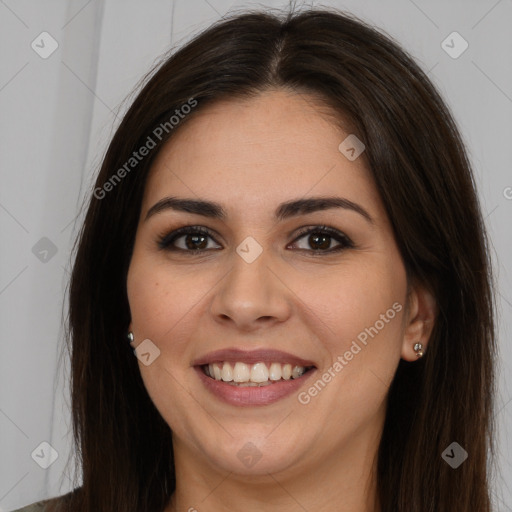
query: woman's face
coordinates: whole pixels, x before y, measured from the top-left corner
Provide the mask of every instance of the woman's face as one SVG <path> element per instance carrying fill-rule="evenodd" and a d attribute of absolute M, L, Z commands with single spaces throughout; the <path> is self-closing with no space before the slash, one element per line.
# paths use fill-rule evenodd
<path fill-rule="evenodd" d="M 406 272 L 382 204 L 364 160 L 348 141 L 338 149 L 347 136 L 320 114 L 312 97 L 272 90 L 252 99 L 227 101 L 205 108 L 179 130 L 157 157 L 147 181 L 127 284 L 135 346 L 141 345 L 138 364 L 150 398 L 172 430 L 176 461 L 193 461 L 205 470 L 222 470 L 245 475 L 288 474 L 323 467 L 326 471 L 342 453 L 359 465 L 373 457 L 383 425 L 388 388 L 401 357 L 414 360 L 411 317 L 405 318 Z M 318 201 L 302 207 L 291 203 L 338 197 L 340 206 L 322 209 Z M 170 199 L 198 201 L 193 210 L 171 208 Z M 188 226 L 200 227 L 209 234 L 193 233 L 170 236 L 175 230 Z M 215 203 L 218 208 L 196 207 L 202 201 Z"/>

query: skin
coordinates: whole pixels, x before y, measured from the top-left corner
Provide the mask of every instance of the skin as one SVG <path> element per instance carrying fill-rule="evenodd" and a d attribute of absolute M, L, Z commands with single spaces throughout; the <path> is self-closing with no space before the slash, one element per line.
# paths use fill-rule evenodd
<path fill-rule="evenodd" d="M 363 155 L 351 162 L 337 148 L 346 136 L 322 111 L 313 98 L 283 90 L 270 90 L 250 99 L 219 102 L 200 111 L 177 131 L 155 160 L 146 185 L 127 284 L 135 346 L 148 337 L 161 353 L 148 367 L 139 361 L 140 372 L 151 399 L 173 432 L 177 488 L 166 511 L 302 511 L 306 510 L 357 512 L 381 510 L 376 499 L 375 462 L 384 419 L 388 388 L 400 360 L 416 361 L 413 344 L 420 341 L 426 349 L 435 313 L 435 299 L 421 286 L 412 286 L 408 297 L 405 269 L 386 214 Z M 299 402 L 295 393 L 271 405 L 240 407 L 221 402 L 204 387 L 190 362 L 211 351 L 231 347 L 246 349 L 275 348 L 315 362 L 317 376 L 299 391 L 306 390 L 348 350 L 358 334 L 374 324 L 395 302 L 404 306 L 307 405 Z M 341 195 L 363 207 L 373 219 L 372 224 L 357 212 L 342 208 L 318 211 L 277 222 L 272 216 L 279 203 L 305 197 Z M 225 221 L 167 209 L 144 220 L 147 212 L 157 201 L 169 195 L 220 202 L 229 214 Z M 185 225 L 208 227 L 214 234 L 200 255 L 158 249 L 157 238 Z M 328 238 L 324 253 L 314 257 L 315 241 L 307 234 L 297 239 L 299 228 L 327 225 L 347 235 L 356 246 L 328 254 L 327 250 L 341 245 L 335 238 Z M 248 264 L 235 250 L 250 235 L 263 248 L 260 257 Z M 251 468 L 242 464 L 236 453 L 250 441 L 262 456 Z M 185 249 L 186 234 L 173 243 Z"/>

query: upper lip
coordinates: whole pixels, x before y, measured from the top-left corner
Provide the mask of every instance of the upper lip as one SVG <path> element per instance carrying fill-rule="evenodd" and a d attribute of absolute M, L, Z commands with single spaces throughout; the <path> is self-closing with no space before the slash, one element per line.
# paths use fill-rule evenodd
<path fill-rule="evenodd" d="M 228 348 L 211 352 L 200 357 L 192 362 L 192 366 L 199 366 L 219 362 L 229 361 L 230 362 L 242 362 L 250 364 L 254 364 L 260 362 L 276 362 L 284 364 L 288 363 L 303 367 L 316 366 L 312 361 L 303 359 L 286 352 L 272 349 L 244 350 L 235 348 Z"/>

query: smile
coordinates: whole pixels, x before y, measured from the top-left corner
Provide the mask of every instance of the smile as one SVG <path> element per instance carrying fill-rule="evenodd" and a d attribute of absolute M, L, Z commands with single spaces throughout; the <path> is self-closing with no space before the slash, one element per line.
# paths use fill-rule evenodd
<path fill-rule="evenodd" d="M 233 348 L 216 351 L 208 354 L 192 362 L 193 367 L 207 391 L 222 402 L 237 406 L 245 406 L 268 405 L 296 393 L 317 370 L 316 365 L 311 361 L 299 358 L 292 354 L 270 349 L 247 351 Z"/>
<path fill-rule="evenodd" d="M 313 366 L 300 366 L 289 363 L 282 363 L 276 362 L 268 363 L 262 361 L 254 364 L 247 364 L 243 362 L 230 363 L 226 361 L 218 363 L 212 363 L 202 366 L 205 375 L 218 381 L 226 382 L 233 386 L 246 387 L 259 387 L 271 385 L 281 381 L 286 381 L 292 379 L 298 379 L 305 373 L 313 368 Z"/>

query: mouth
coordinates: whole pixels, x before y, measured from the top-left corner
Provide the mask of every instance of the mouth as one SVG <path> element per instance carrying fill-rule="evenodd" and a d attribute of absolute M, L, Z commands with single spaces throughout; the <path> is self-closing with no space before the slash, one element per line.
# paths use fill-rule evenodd
<path fill-rule="evenodd" d="M 264 350 L 244 351 L 237 349 L 228 349 L 211 353 L 193 362 L 193 366 L 207 390 L 221 400 L 230 404 L 240 406 L 267 405 L 286 397 L 298 390 L 316 371 L 317 367 L 314 363 L 280 351 L 272 350 Z"/>
<path fill-rule="evenodd" d="M 217 381 L 220 381 L 232 386 L 243 387 L 261 387 L 273 385 L 282 382 L 299 379 L 305 374 L 315 368 L 314 366 L 303 366 L 290 363 L 270 362 L 260 361 L 254 364 L 250 364 L 240 361 L 235 362 L 221 361 L 199 366 L 206 376 Z"/>

